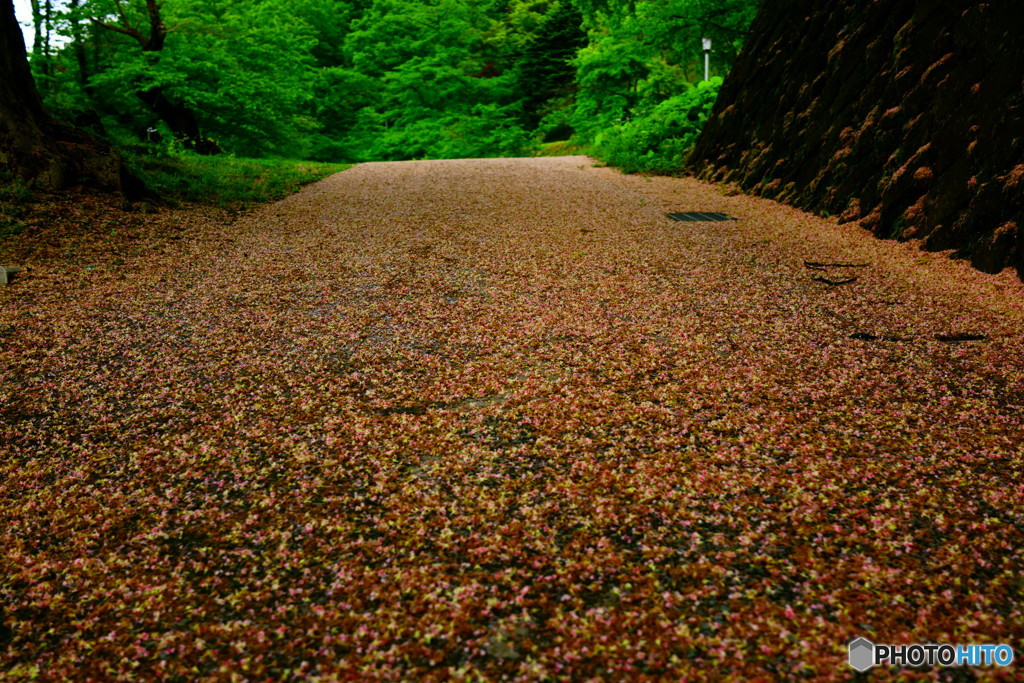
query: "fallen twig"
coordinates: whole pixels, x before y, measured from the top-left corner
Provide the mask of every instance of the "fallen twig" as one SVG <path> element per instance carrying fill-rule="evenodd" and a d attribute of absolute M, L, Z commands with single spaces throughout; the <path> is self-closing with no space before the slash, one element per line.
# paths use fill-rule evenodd
<path fill-rule="evenodd" d="M 850 335 L 850 338 L 861 341 L 879 341 L 894 342 L 907 341 L 900 337 L 889 335 L 877 335 L 867 332 L 860 331 L 862 332 L 856 332 Z"/>
<path fill-rule="evenodd" d="M 952 334 L 935 334 L 934 336 L 938 341 L 950 343 L 968 341 L 987 341 L 989 337 L 985 334 L 959 333 Z"/>
<path fill-rule="evenodd" d="M 838 263 L 830 263 L 807 261 L 806 260 L 802 263 L 809 269 L 821 270 L 829 268 L 858 268 L 869 267 L 870 264 Z"/>
<path fill-rule="evenodd" d="M 821 282 L 831 286 L 837 286 L 852 283 L 858 279 L 856 276 L 852 277 L 837 279 L 831 279 L 821 276 L 817 276 L 812 279 Z"/>

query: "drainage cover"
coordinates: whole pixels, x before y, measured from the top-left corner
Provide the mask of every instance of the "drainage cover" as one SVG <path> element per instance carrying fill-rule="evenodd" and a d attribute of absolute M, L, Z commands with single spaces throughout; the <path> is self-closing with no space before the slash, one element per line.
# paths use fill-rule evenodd
<path fill-rule="evenodd" d="M 709 222 L 731 221 L 739 220 L 723 213 L 709 212 L 705 213 L 699 212 L 688 212 L 686 213 L 677 213 L 667 214 L 667 217 L 675 221 L 686 222 Z"/>

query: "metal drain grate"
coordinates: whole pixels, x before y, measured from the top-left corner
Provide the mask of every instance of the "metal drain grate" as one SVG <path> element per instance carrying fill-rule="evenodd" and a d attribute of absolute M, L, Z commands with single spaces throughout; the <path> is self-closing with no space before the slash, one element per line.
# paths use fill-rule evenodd
<path fill-rule="evenodd" d="M 711 212 L 688 212 L 686 213 L 677 213 L 667 214 L 667 217 L 675 221 L 684 222 L 711 222 L 732 221 L 739 220 L 723 213 Z"/>

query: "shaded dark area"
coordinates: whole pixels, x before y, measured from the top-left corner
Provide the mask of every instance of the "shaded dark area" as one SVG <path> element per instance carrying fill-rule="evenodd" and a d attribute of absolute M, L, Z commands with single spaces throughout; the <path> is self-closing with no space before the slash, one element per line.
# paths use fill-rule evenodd
<path fill-rule="evenodd" d="M 525 45 L 519 58 L 518 65 L 520 82 L 531 86 L 524 94 L 522 102 L 524 126 L 529 130 L 536 130 L 544 116 L 573 97 L 575 93 L 575 69 L 572 63 L 579 49 L 587 45 L 587 34 L 582 28 L 583 16 L 575 6 L 568 2 L 556 5 L 548 20 L 542 23 L 533 40 Z M 549 140 L 566 139 L 572 135 L 572 127 L 550 130 Z"/>
<path fill-rule="evenodd" d="M 43 189 L 60 189 L 83 182 L 105 189 L 123 191 L 133 195 L 145 193 L 145 188 L 125 169 L 120 156 L 108 143 L 86 132 L 54 121 L 44 110 L 27 62 L 23 38 L 10 0 L 3 0 L 0 4 L 0 169 L 22 179 L 34 182 Z"/>
<path fill-rule="evenodd" d="M 997 272 L 1010 265 L 1024 278 L 1024 237 L 1021 230 L 1024 201 L 1024 36 L 1018 8 L 1013 2 L 940 3 L 909 0 L 846 0 L 825 5 L 804 0 L 789 2 L 767 1 L 752 26 L 751 36 L 722 89 L 714 111 L 690 159 L 691 168 L 702 178 L 737 182 L 746 191 L 860 224 L 882 238 L 921 239 L 926 250 L 952 250 L 985 272 Z"/>

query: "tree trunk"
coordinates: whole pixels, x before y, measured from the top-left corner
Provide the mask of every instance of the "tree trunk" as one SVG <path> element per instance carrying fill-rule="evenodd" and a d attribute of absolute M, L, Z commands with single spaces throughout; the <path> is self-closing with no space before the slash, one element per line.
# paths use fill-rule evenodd
<path fill-rule="evenodd" d="M 51 43 L 52 37 L 52 0 L 46 0 L 43 15 L 44 26 L 43 33 L 43 48 L 41 53 L 45 59 L 45 64 L 49 69 Z"/>
<path fill-rule="evenodd" d="M 70 0 L 69 5 L 71 9 L 70 23 L 72 36 L 72 47 L 78 68 L 77 79 L 90 100 L 94 97 L 94 89 L 88 84 L 89 76 L 87 53 L 81 25 L 80 0 Z"/>
<path fill-rule="evenodd" d="M 33 55 L 38 56 L 41 52 L 43 23 L 42 12 L 39 0 L 31 0 L 32 21 L 34 33 L 33 50 Z"/>
<path fill-rule="evenodd" d="M 56 190 L 84 182 L 103 189 L 139 194 L 146 193 L 144 186 L 126 170 L 121 157 L 109 144 L 85 132 L 56 122 L 46 114 L 29 68 L 23 36 L 16 20 L 12 0 L 0 0 L 0 168 L 43 189 Z"/>
<path fill-rule="evenodd" d="M 44 12 L 43 16 L 44 22 L 42 54 L 42 59 L 39 72 L 42 76 L 43 83 L 37 83 L 37 87 L 41 87 L 51 94 L 55 94 L 54 67 L 54 62 L 51 50 L 52 44 L 53 16 L 53 9 L 52 0 L 45 0 Z"/>
<path fill-rule="evenodd" d="M 219 154 L 221 150 L 215 142 L 203 136 L 195 112 L 184 104 L 172 101 L 160 86 L 136 93 L 140 100 L 168 126 L 175 138 L 187 148 L 205 155 Z M 130 37 L 140 44 L 142 52 L 160 53 L 164 48 L 169 30 L 164 22 L 160 11 L 163 3 L 156 0 L 146 0 L 146 8 L 149 24 L 148 34 L 129 22 L 124 13 L 120 13 L 120 23 L 110 23 L 93 17 L 92 22 L 103 28 Z"/>

